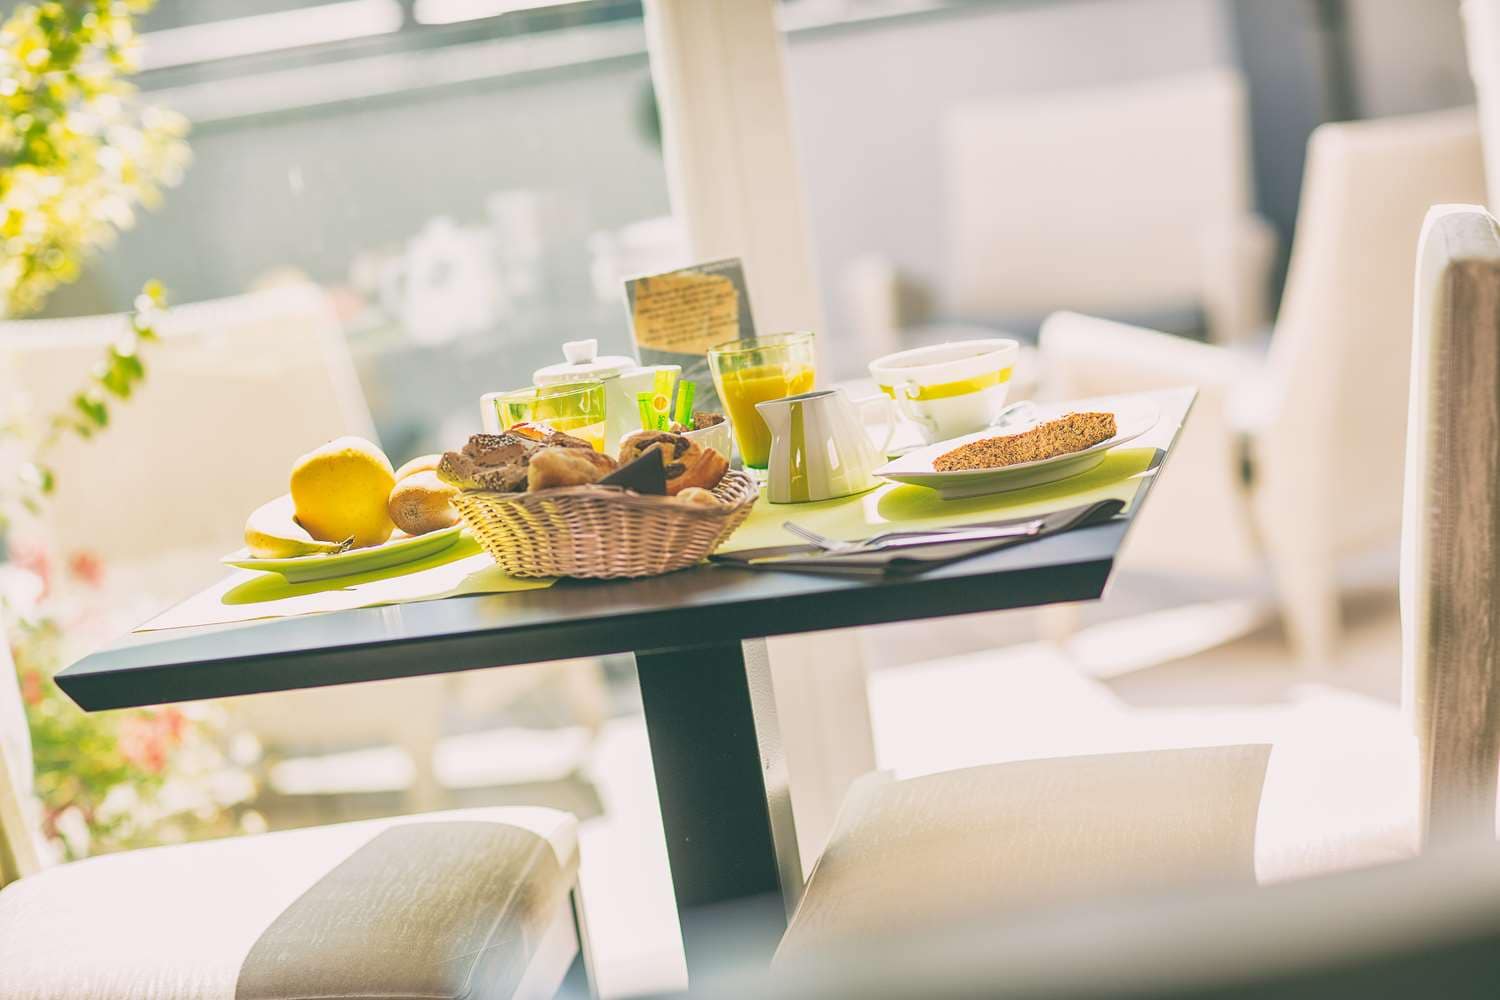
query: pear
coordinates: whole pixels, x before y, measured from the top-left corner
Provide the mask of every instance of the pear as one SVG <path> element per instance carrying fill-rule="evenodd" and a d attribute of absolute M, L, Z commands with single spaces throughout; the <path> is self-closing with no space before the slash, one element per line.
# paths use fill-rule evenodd
<path fill-rule="evenodd" d="M 295 519 L 291 494 L 285 494 L 266 503 L 252 513 L 246 522 L 244 538 L 251 555 L 256 558 L 288 558 L 307 555 L 339 553 L 349 549 L 353 538 L 337 542 L 321 541 L 313 538 Z"/>

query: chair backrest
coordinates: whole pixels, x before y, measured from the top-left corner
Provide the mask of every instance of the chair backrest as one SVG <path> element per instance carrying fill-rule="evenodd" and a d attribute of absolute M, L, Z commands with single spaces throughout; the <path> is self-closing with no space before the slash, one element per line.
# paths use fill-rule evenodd
<path fill-rule="evenodd" d="M 1108 314 L 1135 313 L 1200 303 L 1203 241 L 1249 212 L 1252 203 L 1246 96 L 1238 73 L 1216 70 L 1122 86 L 1024 97 L 960 106 L 945 121 L 947 224 L 952 305 L 961 316 L 1040 316 L 1059 309 Z"/>
<path fill-rule="evenodd" d="M 1431 209 L 1422 230 L 1417 264 L 1407 448 L 1401 591 L 1404 647 L 1404 699 L 1417 731 L 1420 760 L 1421 813 L 1425 832 L 1440 840 L 1494 835 L 1500 743 L 1500 477 L 1500 229 L 1493 217 L 1480 207 L 1447 205 Z"/>
<path fill-rule="evenodd" d="M 1394 539 L 1401 521 L 1402 455 L 1411 350 L 1412 281 L 1418 236 L 1426 209 L 1441 202 L 1483 203 L 1485 190 L 1476 120 L 1471 108 L 1430 114 L 1321 126 L 1310 139 L 1289 275 L 1269 354 L 1276 416 L 1262 439 L 1261 467 L 1295 487 L 1305 515 L 1321 526 L 1318 536 L 1335 551 Z"/>
<path fill-rule="evenodd" d="M 224 553 L 239 546 L 245 517 L 256 506 L 286 490 L 291 462 L 300 454 L 342 433 L 373 437 L 373 428 L 339 324 L 324 294 L 312 285 L 300 285 L 169 309 L 160 340 L 145 349 L 146 383 L 129 401 L 112 407 L 109 429 L 91 441 L 63 440 L 50 459 L 59 483 L 47 510 L 54 536 L 65 551 L 90 550 L 109 563 L 153 561 L 172 549 Z M 125 328 L 126 316 L 0 323 L 0 381 L 8 375 L 27 399 L 27 411 L 38 416 L 62 410 L 109 344 Z"/>
<path fill-rule="evenodd" d="M 1482 136 L 1486 152 L 1486 173 L 1491 190 L 1500 190 L 1500 0 L 1461 0 L 1469 70 L 1474 83 Z"/>
<path fill-rule="evenodd" d="M 40 867 L 34 831 L 28 818 L 33 776 L 30 739 L 16 675 L 3 629 L 0 629 L 0 887 L 17 878 L 32 874 Z"/>
<path fill-rule="evenodd" d="M 746 968 L 692 991 L 690 997 L 720 1000 L 810 1000 L 835 996 L 885 1000 L 918 996 L 983 1000 L 1053 1000 L 1114 997 L 1155 997 L 1176 1000 L 1320 1000 L 1440 996 L 1445 1000 L 1490 1000 L 1500 979 L 1500 849 L 1489 842 L 1418 859 L 1266 886 L 1199 886 L 1176 891 L 1094 896 L 1070 905 L 1018 912 L 1000 906 L 988 913 L 962 912 L 890 935 L 856 937 L 765 968 Z"/>

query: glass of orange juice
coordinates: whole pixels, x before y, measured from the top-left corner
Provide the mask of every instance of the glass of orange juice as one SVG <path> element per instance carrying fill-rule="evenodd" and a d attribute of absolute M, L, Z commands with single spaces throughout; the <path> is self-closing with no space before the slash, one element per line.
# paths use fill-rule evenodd
<path fill-rule="evenodd" d="M 814 334 L 809 330 L 727 342 L 708 350 L 708 359 L 718 394 L 728 412 L 744 465 L 763 480 L 768 463 L 771 444 L 770 430 L 756 409 L 757 403 L 799 394 L 813 389 L 815 378 Z"/>
<path fill-rule="evenodd" d="M 598 380 L 581 380 L 529 387 L 508 392 L 487 394 L 481 399 L 486 411 L 486 429 L 503 430 L 522 422 L 543 425 L 589 442 L 598 451 L 604 451 L 606 402 L 604 384 Z M 494 425 L 490 424 L 490 414 L 495 418 Z"/>

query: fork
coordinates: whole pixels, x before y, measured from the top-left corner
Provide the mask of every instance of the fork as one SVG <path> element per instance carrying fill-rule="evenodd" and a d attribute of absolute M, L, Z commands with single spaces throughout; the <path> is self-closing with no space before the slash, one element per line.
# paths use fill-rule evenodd
<path fill-rule="evenodd" d="M 859 541 L 845 541 L 825 536 L 789 521 L 783 523 L 783 528 L 819 548 L 830 553 L 843 554 L 880 548 L 892 543 L 914 544 L 918 539 L 945 540 L 945 536 L 962 536 L 962 540 L 1032 535 L 1040 531 L 1043 522 L 1038 519 L 1011 525 L 974 525 L 916 530 L 895 530 L 883 532 Z"/>

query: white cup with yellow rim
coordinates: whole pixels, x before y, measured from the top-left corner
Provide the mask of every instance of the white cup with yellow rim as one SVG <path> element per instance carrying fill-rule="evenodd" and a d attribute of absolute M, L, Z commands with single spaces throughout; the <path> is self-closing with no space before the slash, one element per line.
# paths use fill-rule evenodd
<path fill-rule="evenodd" d="M 991 338 L 948 343 L 913 349 L 884 356 L 870 363 L 868 368 L 879 389 L 895 401 L 899 413 L 918 427 L 928 444 L 986 429 L 996 423 L 1004 410 L 1011 377 L 1019 351 L 1019 343 L 1013 339 Z"/>

